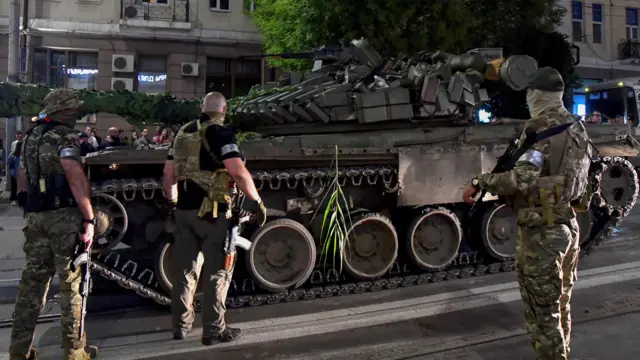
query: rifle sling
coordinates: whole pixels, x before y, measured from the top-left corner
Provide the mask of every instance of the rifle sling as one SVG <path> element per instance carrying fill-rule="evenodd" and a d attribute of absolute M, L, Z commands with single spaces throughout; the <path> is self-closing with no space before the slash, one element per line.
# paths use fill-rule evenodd
<path fill-rule="evenodd" d="M 513 153 L 505 167 L 504 171 L 510 170 L 515 164 L 520 157 L 535 144 L 541 141 L 559 134 L 565 131 L 570 127 L 580 121 L 578 120 L 553 127 L 542 131 L 538 133 L 526 135 L 525 139 L 521 146 Z"/>

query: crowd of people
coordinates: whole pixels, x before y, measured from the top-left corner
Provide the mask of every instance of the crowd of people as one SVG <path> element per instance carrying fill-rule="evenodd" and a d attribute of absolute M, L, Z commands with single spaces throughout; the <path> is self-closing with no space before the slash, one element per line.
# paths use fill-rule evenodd
<path fill-rule="evenodd" d="M 114 127 L 110 127 L 105 138 L 99 136 L 94 128 L 87 126 L 83 131 L 79 133 L 81 148 L 81 155 L 84 156 L 89 153 L 114 147 L 123 146 L 132 146 L 137 147 L 142 145 L 161 144 L 168 144 L 172 143 L 175 133 L 174 129 L 161 126 L 156 126 L 154 135 L 150 136 L 148 129 L 144 127 L 140 132 L 133 130 L 130 138 L 125 131 Z M 0 176 L 5 176 L 7 180 L 11 204 L 17 206 L 17 173 L 20 162 L 20 156 L 22 141 L 24 136 L 24 132 L 18 131 L 15 138 L 8 149 L 5 149 L 2 139 L 0 139 Z"/>
<path fill-rule="evenodd" d="M 118 146 L 134 146 L 171 143 L 174 137 L 175 131 L 170 128 L 156 125 L 155 134 L 151 137 L 147 128 L 143 128 L 140 132 L 133 130 L 129 137 L 124 130 L 119 129 L 115 127 L 108 128 L 107 136 L 103 139 L 97 135 L 96 130 L 88 125 L 80 135 L 82 146 L 83 155 L 89 152 L 96 151 Z"/>
<path fill-rule="evenodd" d="M 625 121 L 623 116 L 622 115 L 618 115 L 614 118 L 606 118 L 606 116 L 603 120 L 603 116 L 602 113 L 598 111 L 594 111 L 591 115 L 587 116 L 585 120 L 586 123 L 594 123 L 601 124 L 605 123 L 610 124 L 625 124 Z"/>

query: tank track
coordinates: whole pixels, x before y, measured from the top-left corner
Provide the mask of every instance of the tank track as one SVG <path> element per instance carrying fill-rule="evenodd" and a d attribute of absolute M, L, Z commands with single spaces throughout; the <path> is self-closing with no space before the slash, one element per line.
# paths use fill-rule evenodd
<path fill-rule="evenodd" d="M 237 269 L 229 291 L 227 306 L 233 308 L 264 305 L 332 297 L 406 287 L 457 279 L 513 271 L 516 263 L 512 260 L 498 261 L 486 257 L 482 251 L 462 251 L 468 247 L 464 240 L 459 253 L 451 263 L 444 268 L 428 271 L 416 271 L 412 263 L 400 257 L 383 278 L 371 281 L 351 281 L 332 269 L 315 268 L 310 278 L 301 288 L 279 293 L 263 292 L 250 277 L 237 276 L 243 273 Z M 151 299 L 161 305 L 170 305 L 170 298 L 158 283 L 153 264 L 143 264 L 149 259 L 139 260 L 133 251 L 120 252 L 116 250 L 97 255 L 92 262 L 92 270 L 109 280 L 117 282 L 120 287 L 134 291 L 140 296 Z M 603 228 L 596 232 L 592 231 L 591 236 L 583 250 L 583 254 L 589 254 L 610 235 L 614 227 L 619 225 L 634 205 L 638 195 L 638 179 L 631 164 L 622 158 L 605 157 L 594 159 L 594 163 L 605 164 L 593 171 L 594 184 L 598 185 L 602 174 L 609 166 L 616 165 L 631 169 L 634 175 L 631 194 L 625 206 L 615 208 L 602 203 L 592 211 L 595 223 L 603 223 Z M 302 170 L 254 171 L 252 175 L 259 189 L 294 189 L 300 182 L 309 187 L 316 181 L 321 184 L 335 174 L 331 169 L 315 169 Z M 400 191 L 400 187 L 395 179 L 398 170 L 388 166 L 344 168 L 339 174 L 342 185 L 348 183 L 358 186 L 364 184 L 373 185 L 380 183 L 386 192 Z M 147 178 L 138 180 L 116 180 L 93 186 L 94 192 L 112 195 L 121 193 L 125 201 L 133 200 L 139 191 L 145 200 L 152 200 L 158 191 L 162 192 L 161 181 Z M 602 200 L 601 194 L 597 193 L 594 200 Z"/>
<path fill-rule="evenodd" d="M 592 159 L 593 165 L 590 170 L 591 185 L 595 190 L 592 201 L 591 210 L 595 217 L 593 222 L 594 226 L 591 231 L 590 239 L 582 245 L 582 252 L 587 255 L 591 254 L 597 246 L 601 245 L 608 237 L 612 235 L 614 228 L 620 225 L 625 217 L 629 215 L 636 203 L 640 189 L 638 174 L 632 164 L 628 161 L 621 157 L 617 157 L 605 156 Z M 607 203 L 606 199 L 607 195 L 602 193 L 601 182 L 606 171 L 610 169 L 615 166 L 628 180 L 627 187 L 628 191 L 622 195 L 626 197 L 624 203 L 617 205 Z"/>

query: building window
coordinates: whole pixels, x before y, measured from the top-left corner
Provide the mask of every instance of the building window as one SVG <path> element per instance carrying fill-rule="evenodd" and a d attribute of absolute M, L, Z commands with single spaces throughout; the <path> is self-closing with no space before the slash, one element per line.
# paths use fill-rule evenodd
<path fill-rule="evenodd" d="M 96 82 L 98 70 L 98 54 L 94 53 L 70 52 L 69 55 L 69 66 L 66 72 L 67 76 L 67 83 L 66 87 L 76 89 L 87 89 L 94 90 L 96 87 Z"/>
<path fill-rule="evenodd" d="M 210 8 L 211 10 L 222 11 L 229 11 L 230 9 L 230 1 L 228 0 L 209 0 L 210 2 Z"/>
<path fill-rule="evenodd" d="M 572 1 L 572 37 L 574 42 L 579 42 L 583 41 L 583 5 L 581 1 Z"/>
<path fill-rule="evenodd" d="M 261 69 L 262 65 L 262 60 L 238 60 L 236 63 L 236 79 L 234 96 L 242 96 L 248 94 L 253 86 L 261 84 L 262 73 Z"/>
<path fill-rule="evenodd" d="M 166 92 L 167 78 L 166 70 L 167 66 L 167 61 L 166 57 L 158 56 L 139 56 L 138 61 L 137 91 L 148 94 L 160 94 Z"/>
<path fill-rule="evenodd" d="M 37 84 L 41 84 L 53 87 L 63 87 L 77 89 L 95 90 L 98 71 L 98 53 L 84 52 L 60 51 L 45 49 L 37 49 L 34 51 L 33 72 L 33 82 Z"/>
<path fill-rule="evenodd" d="M 592 6 L 592 26 L 593 44 L 602 44 L 603 32 L 603 5 L 594 3 Z"/>
<path fill-rule="evenodd" d="M 221 92 L 225 97 L 230 98 L 232 95 L 231 83 L 232 85 L 231 63 L 230 59 L 209 58 L 207 61 L 206 74 L 206 92 Z"/>
<path fill-rule="evenodd" d="M 626 35 L 628 40 L 638 40 L 638 8 L 625 8 L 626 20 Z"/>

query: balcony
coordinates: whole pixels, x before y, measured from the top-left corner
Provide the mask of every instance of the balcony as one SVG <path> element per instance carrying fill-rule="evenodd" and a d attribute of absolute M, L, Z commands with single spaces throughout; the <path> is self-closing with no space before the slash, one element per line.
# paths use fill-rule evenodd
<path fill-rule="evenodd" d="M 190 15 L 190 7 L 189 0 L 120 0 L 121 7 L 120 20 L 121 25 L 135 27 L 156 28 L 185 30 L 191 30 Z"/>
<path fill-rule="evenodd" d="M 618 60 L 633 59 L 640 59 L 640 41 L 636 40 L 625 40 L 618 44 Z"/>

